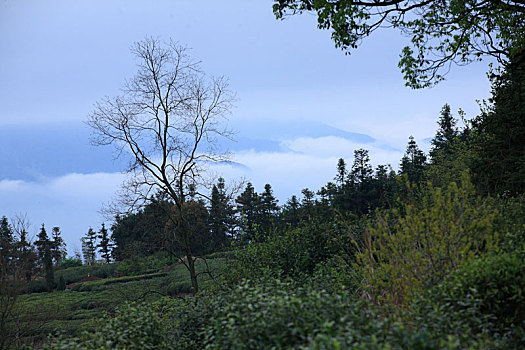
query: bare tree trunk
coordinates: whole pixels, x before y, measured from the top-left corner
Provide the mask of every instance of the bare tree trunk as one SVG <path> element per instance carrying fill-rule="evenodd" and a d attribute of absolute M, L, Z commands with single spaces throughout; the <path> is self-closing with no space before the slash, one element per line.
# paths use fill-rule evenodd
<path fill-rule="evenodd" d="M 191 256 L 187 256 L 190 276 L 191 281 L 193 290 L 193 293 L 196 294 L 199 290 L 197 275 L 195 269 L 195 258 Z"/>

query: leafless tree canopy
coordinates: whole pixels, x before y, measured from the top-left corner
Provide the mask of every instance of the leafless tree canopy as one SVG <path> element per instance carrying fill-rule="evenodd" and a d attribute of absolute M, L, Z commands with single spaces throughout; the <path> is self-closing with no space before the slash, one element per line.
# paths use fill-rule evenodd
<path fill-rule="evenodd" d="M 125 187 L 129 205 L 148 198 L 152 191 L 160 190 L 166 192 L 180 208 L 184 202 L 188 186 L 202 186 L 204 169 L 210 162 L 223 161 L 227 160 L 227 155 L 218 149 L 217 144 L 221 137 L 231 138 L 232 133 L 224 127 L 225 117 L 229 114 L 234 98 L 225 79 L 209 77 L 200 70 L 199 63 L 188 56 L 188 49 L 172 41 L 166 44 L 154 39 L 147 39 L 132 46 L 132 52 L 139 61 L 138 71 L 134 77 L 126 82 L 121 95 L 114 98 L 106 98 L 96 105 L 87 122 L 94 130 L 92 141 L 95 145 L 112 145 L 116 147 L 119 156 L 130 157 L 128 172 L 132 175 Z"/>

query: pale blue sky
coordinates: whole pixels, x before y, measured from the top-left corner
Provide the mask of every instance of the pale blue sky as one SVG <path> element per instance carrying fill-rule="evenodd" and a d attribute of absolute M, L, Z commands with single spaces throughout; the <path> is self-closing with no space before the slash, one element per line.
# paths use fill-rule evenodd
<path fill-rule="evenodd" d="M 318 189 L 333 178 L 337 159 L 343 157 L 351 164 L 354 148 L 369 148 L 373 165 L 389 163 L 396 168 L 410 135 L 414 135 L 422 148 L 429 149 L 423 140 L 433 136 L 438 115 L 443 104 L 449 103 L 453 110 L 464 109 L 471 118 L 480 111 L 475 100 L 489 97 L 489 84 L 485 76 L 486 63 L 453 69 L 445 82 L 432 89 L 417 91 L 405 88 L 397 63 L 400 51 L 407 39 L 394 31 L 377 32 L 349 57 L 333 47 L 329 32 L 316 29 L 316 17 L 307 14 L 278 21 L 273 18 L 271 1 L 211 1 L 150 0 L 136 1 L 52 1 L 3 0 L 0 4 L 0 199 L 0 215 L 11 216 L 25 212 L 33 225 L 33 234 L 41 224 L 61 227 L 70 252 L 79 247 L 79 239 L 91 225 L 97 229 L 103 219 L 97 212 L 103 203 L 110 200 L 122 178 L 123 163 L 113 161 L 111 150 L 91 147 L 88 141 L 89 131 L 83 123 L 97 100 L 117 94 L 125 79 L 134 75 L 135 63 L 129 49 L 133 42 L 152 36 L 164 40 L 173 39 L 192 48 L 192 56 L 202 61 L 202 67 L 209 74 L 227 76 L 238 100 L 229 121 L 238 132 L 238 143 L 233 145 L 234 159 L 244 167 L 220 168 L 226 178 L 245 177 L 261 192 L 265 183 L 271 183 L 281 202 L 306 187 Z"/>

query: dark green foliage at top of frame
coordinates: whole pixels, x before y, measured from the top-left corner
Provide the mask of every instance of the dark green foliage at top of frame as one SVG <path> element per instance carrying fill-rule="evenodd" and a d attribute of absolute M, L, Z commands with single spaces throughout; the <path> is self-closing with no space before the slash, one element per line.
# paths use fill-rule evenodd
<path fill-rule="evenodd" d="M 359 46 L 364 39 L 380 28 L 398 28 L 405 34 L 411 37 L 410 43 L 402 51 L 398 65 L 403 73 L 406 85 L 415 88 L 424 88 L 442 81 L 453 63 L 463 65 L 480 60 L 485 55 L 493 56 L 500 63 L 506 64 L 519 56 L 525 46 L 525 10 L 521 1 L 478 1 L 468 0 L 446 1 L 383 1 L 357 2 L 345 0 L 320 1 L 302 0 L 275 0 L 273 7 L 276 17 L 282 19 L 287 15 L 305 12 L 314 12 L 317 18 L 317 26 L 322 29 L 330 29 L 335 46 L 344 50 L 348 53 Z"/>

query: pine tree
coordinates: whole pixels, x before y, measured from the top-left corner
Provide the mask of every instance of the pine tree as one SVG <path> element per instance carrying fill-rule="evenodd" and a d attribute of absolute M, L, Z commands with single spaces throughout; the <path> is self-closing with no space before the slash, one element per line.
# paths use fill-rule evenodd
<path fill-rule="evenodd" d="M 408 144 L 405 155 L 402 158 L 400 166 L 400 174 L 404 175 L 405 173 L 410 182 L 419 184 L 423 181 L 424 177 L 424 172 L 426 164 L 426 157 L 423 151 L 418 147 L 416 142 L 413 136 L 410 136 Z"/>
<path fill-rule="evenodd" d="M 368 150 L 362 149 L 354 150 L 354 161 L 350 177 L 346 183 L 344 189 L 343 208 L 350 211 L 362 214 L 368 213 L 371 209 L 371 202 L 375 196 L 373 185 L 373 170 L 370 161 Z"/>
<path fill-rule="evenodd" d="M 431 182 L 434 186 L 445 187 L 450 183 L 456 181 L 471 165 L 475 147 L 473 143 L 475 135 L 468 126 L 459 131 L 457 125 L 457 120 L 452 116 L 449 105 L 445 104 L 442 109 L 438 122 L 438 128 L 435 136 L 431 141 L 432 147 L 429 153 L 430 161 L 425 171 L 425 179 Z"/>
<path fill-rule="evenodd" d="M 249 182 L 246 187 L 243 193 L 242 193 L 236 198 L 237 207 L 236 211 L 240 216 L 240 225 L 241 229 L 248 240 L 251 241 L 256 239 L 257 225 L 258 221 L 257 219 L 259 212 L 259 197 L 252 184 Z"/>
<path fill-rule="evenodd" d="M 27 242 L 27 233 L 25 230 L 21 230 L 20 235 L 20 239 L 15 243 L 17 260 L 22 273 L 26 281 L 30 281 L 34 273 L 37 263 L 38 257 L 36 252 L 34 248 L 28 240 Z"/>
<path fill-rule="evenodd" d="M 309 219 L 315 216 L 315 206 L 316 202 L 315 197 L 315 193 L 309 189 L 305 188 L 301 190 L 301 195 L 302 193 L 303 197 L 301 201 L 302 213 L 302 219 Z"/>
<path fill-rule="evenodd" d="M 225 248 L 228 244 L 229 236 L 233 236 L 234 216 L 233 207 L 230 202 L 230 200 L 226 194 L 225 187 L 225 182 L 223 178 L 219 178 L 217 184 L 213 186 L 210 199 L 209 220 L 211 239 L 211 250 L 219 250 Z"/>
<path fill-rule="evenodd" d="M 338 161 L 337 168 L 337 174 L 335 178 L 336 183 L 340 186 L 341 186 L 345 183 L 347 175 L 346 164 L 344 160 L 345 159 L 340 158 Z"/>
<path fill-rule="evenodd" d="M 96 257 L 96 239 L 97 233 L 90 227 L 85 236 L 81 238 L 82 248 L 82 252 L 85 264 L 90 265 L 94 265 Z"/>
<path fill-rule="evenodd" d="M 285 223 L 290 225 L 293 228 L 297 227 L 299 222 L 299 214 L 300 204 L 295 195 L 292 195 L 292 196 L 286 203 L 283 208 L 282 216 Z"/>
<path fill-rule="evenodd" d="M 65 259 L 66 253 L 66 248 L 65 250 L 66 245 L 61 236 L 60 228 L 58 227 L 53 227 L 52 232 L 51 251 L 54 262 L 58 265 Z"/>
<path fill-rule="evenodd" d="M 372 167 L 370 164 L 370 159 L 368 154 L 368 150 L 363 149 L 359 149 L 354 151 L 354 162 L 351 173 L 353 178 L 353 181 L 359 184 L 363 184 L 368 181 L 371 177 L 373 173 Z"/>
<path fill-rule="evenodd" d="M 43 223 L 41 229 L 37 236 L 37 240 L 35 244 L 37 248 L 40 265 L 44 270 L 47 289 L 50 291 L 54 288 L 54 275 L 53 264 L 52 247 L 52 243 L 49 238 L 45 229 L 45 225 Z"/>
<path fill-rule="evenodd" d="M 430 156 L 433 164 L 441 163 L 445 159 L 449 157 L 453 151 L 454 142 L 459 132 L 457 126 L 457 120 L 452 115 L 449 104 L 445 104 L 442 109 L 440 117 L 438 121 L 438 129 L 435 136 L 432 140 L 432 148 L 430 152 Z"/>
<path fill-rule="evenodd" d="M 439 127 L 433 140 L 432 139 L 432 144 L 434 149 L 447 149 L 451 145 L 455 138 L 458 134 L 457 124 L 457 120 L 452 115 L 450 106 L 446 103 L 441 110 L 441 115 L 438 121 L 438 125 Z"/>
<path fill-rule="evenodd" d="M 37 249 L 38 260 L 40 266 L 42 267 L 46 250 L 48 247 L 49 249 L 51 243 L 47 234 L 44 223 L 41 227 L 41 228 L 38 234 L 37 235 L 37 240 L 35 241 L 35 245 Z"/>
<path fill-rule="evenodd" d="M 99 252 L 102 258 L 108 263 L 111 261 L 111 250 L 112 246 L 111 241 L 104 223 L 102 223 L 102 225 L 101 229 L 98 234 L 99 243 L 98 243 L 96 247 L 99 248 Z"/>
<path fill-rule="evenodd" d="M 13 235 L 13 231 L 6 217 L 4 215 L 0 221 L 0 264 L 2 264 L 2 267 L 6 268 L 10 266 L 10 263 L 13 257 L 13 246 L 14 240 Z"/>
<path fill-rule="evenodd" d="M 264 234 L 268 235 L 272 227 L 275 223 L 276 218 L 279 210 L 278 201 L 273 195 L 273 191 L 270 184 L 266 184 L 264 188 L 264 192 L 260 195 L 260 216 L 261 214 L 260 222 L 261 228 Z"/>
<path fill-rule="evenodd" d="M 525 193 L 525 60 L 525 50 L 521 51 L 512 61 L 504 72 L 492 75 L 492 95 L 489 100 L 490 104 L 474 122 L 474 128 L 479 137 L 476 149 L 476 157 L 472 170 L 479 190 L 483 192 L 514 195 Z"/>
<path fill-rule="evenodd" d="M 375 179 L 376 197 L 377 201 L 375 207 L 379 207 L 384 208 L 389 207 L 393 202 L 395 198 L 396 194 L 396 178 L 395 173 L 390 167 L 390 171 L 388 166 L 382 165 L 378 165 L 376 169 Z"/>

